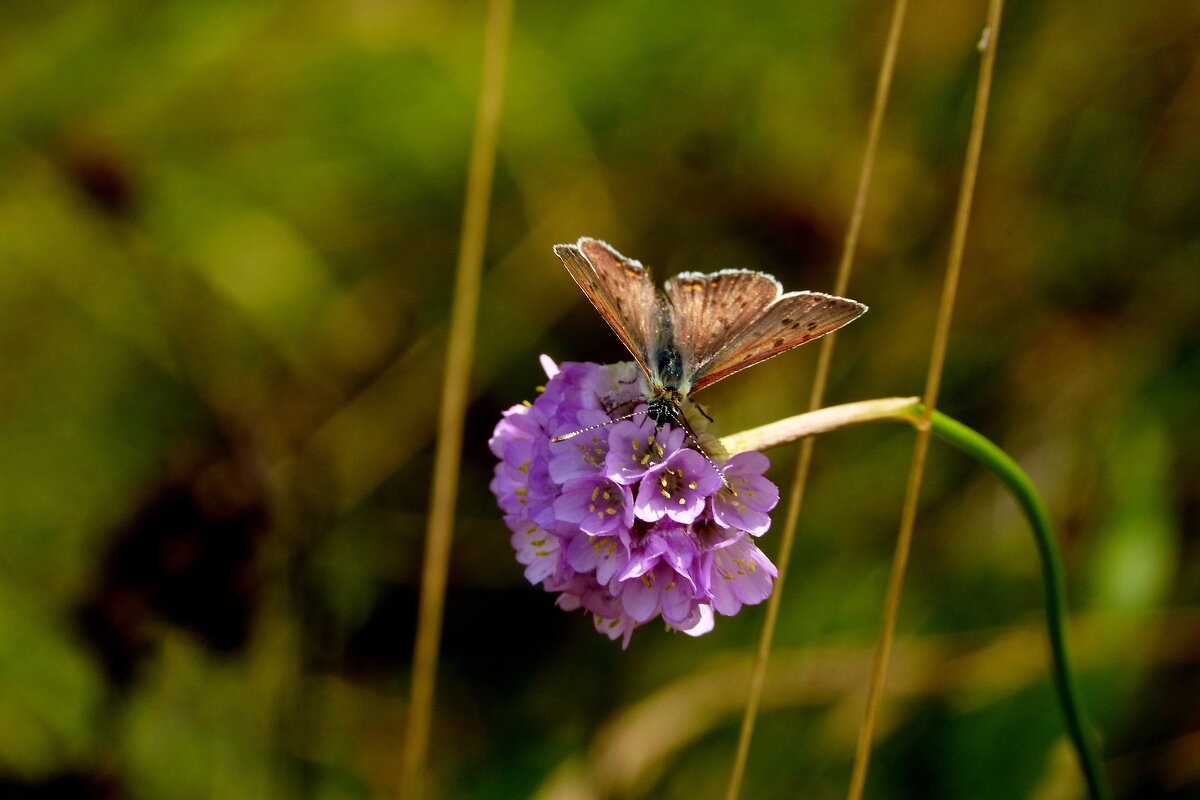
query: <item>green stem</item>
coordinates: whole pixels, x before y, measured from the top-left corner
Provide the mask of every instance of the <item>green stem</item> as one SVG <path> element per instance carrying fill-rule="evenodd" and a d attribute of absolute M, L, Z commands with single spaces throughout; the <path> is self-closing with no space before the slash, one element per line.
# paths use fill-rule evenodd
<path fill-rule="evenodd" d="M 1045 604 L 1054 682 L 1069 735 L 1078 757 L 1091 800 L 1108 800 L 1110 795 L 1103 777 L 1101 763 L 1073 674 L 1066 642 L 1066 592 L 1063 566 L 1048 512 L 1032 482 L 1020 467 L 998 446 L 974 430 L 936 410 L 930 416 L 931 433 L 980 461 L 1000 479 L 1016 498 L 1032 528 L 1042 567 Z M 877 399 L 821 409 L 722 438 L 721 443 L 730 454 L 751 450 L 760 450 L 845 426 L 883 420 L 904 421 L 918 427 L 925 424 L 924 408 L 917 397 Z"/>
<path fill-rule="evenodd" d="M 981 462 L 1007 486 L 1023 510 L 1033 530 L 1042 566 L 1045 608 L 1049 640 L 1053 658 L 1053 676 L 1066 724 L 1088 786 L 1089 796 L 1095 800 L 1107 800 L 1109 794 L 1103 777 L 1100 759 L 1093 741 L 1070 661 L 1066 640 L 1066 590 L 1063 566 L 1048 512 L 1038 492 L 1025 472 L 998 446 L 974 430 L 936 410 L 930 418 L 934 435 Z"/>

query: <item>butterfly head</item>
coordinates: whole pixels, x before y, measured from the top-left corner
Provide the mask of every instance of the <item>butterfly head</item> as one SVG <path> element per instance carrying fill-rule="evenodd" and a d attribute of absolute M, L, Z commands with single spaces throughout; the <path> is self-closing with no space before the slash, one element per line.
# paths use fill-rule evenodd
<path fill-rule="evenodd" d="M 684 420 L 683 408 L 684 396 L 679 390 L 660 386 L 653 387 L 648 405 L 647 415 L 658 426 L 670 423 L 680 427 Z"/>

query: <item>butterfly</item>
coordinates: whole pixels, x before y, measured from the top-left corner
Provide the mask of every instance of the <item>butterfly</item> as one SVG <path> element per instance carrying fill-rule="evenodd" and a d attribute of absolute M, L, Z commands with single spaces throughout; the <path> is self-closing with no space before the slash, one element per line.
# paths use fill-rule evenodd
<path fill-rule="evenodd" d="M 579 286 L 634 358 L 644 374 L 649 388 L 648 415 L 658 426 L 671 422 L 691 432 L 682 408 L 690 396 L 735 373 L 841 328 L 868 310 L 866 305 L 846 298 L 810 291 L 783 293 L 781 284 L 772 276 L 758 271 L 729 269 L 709 274 L 685 272 L 666 282 L 662 292 L 656 290 L 648 271 L 640 262 L 625 257 L 603 241 L 585 237 L 572 244 L 559 244 L 553 248 Z"/>

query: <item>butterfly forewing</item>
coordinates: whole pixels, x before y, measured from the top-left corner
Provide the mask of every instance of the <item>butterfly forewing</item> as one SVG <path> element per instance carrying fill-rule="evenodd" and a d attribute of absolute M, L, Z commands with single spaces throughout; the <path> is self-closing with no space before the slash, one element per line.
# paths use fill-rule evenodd
<path fill-rule="evenodd" d="M 626 258 L 604 242 L 584 237 L 574 245 L 564 244 L 554 246 L 554 250 L 590 301 L 634 357 L 649 378 L 654 360 L 652 350 L 660 339 L 659 306 L 661 302 L 645 267 L 638 261 Z"/>
<path fill-rule="evenodd" d="M 728 345 L 750 327 L 781 294 L 781 287 L 773 277 L 760 272 L 741 270 L 724 270 L 714 274 L 682 273 L 666 283 L 666 293 L 669 301 L 675 342 L 690 373 L 695 374 L 705 364 L 714 361 Z"/>
<path fill-rule="evenodd" d="M 690 372 L 684 377 L 689 379 L 690 391 L 698 391 L 732 374 L 838 329 L 867 311 L 865 305 L 845 298 L 814 292 L 795 292 L 780 296 L 758 313 L 750 323 L 734 331 L 707 356 L 690 364 Z"/>

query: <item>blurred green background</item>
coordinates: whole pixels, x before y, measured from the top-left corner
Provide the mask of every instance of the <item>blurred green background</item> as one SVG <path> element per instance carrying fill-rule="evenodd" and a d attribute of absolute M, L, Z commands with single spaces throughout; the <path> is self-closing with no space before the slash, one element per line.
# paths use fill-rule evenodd
<path fill-rule="evenodd" d="M 83 3 L 6 2 L 0 21 L 0 798 L 382 798 L 395 796 L 442 359 L 481 57 L 482 2 L 121 0 Z M 699 640 L 641 628 L 626 653 L 524 581 L 490 494 L 487 437 L 501 410 L 534 394 L 542 352 L 561 360 L 619 361 L 625 354 L 551 253 L 552 244 L 596 235 L 667 276 L 684 269 L 761 268 L 793 288 L 830 289 L 852 201 L 890 6 L 882 2 L 516 3 L 433 737 L 433 785 L 443 798 L 718 797 L 724 790 L 761 607 L 748 609 Z M 1200 3 L 1017 2 L 1006 9 L 979 185 L 940 406 L 1002 444 L 1034 476 L 1059 526 L 1076 614 L 1073 645 L 1120 797 L 1200 797 Z M 1048 684 L 1036 553 L 1014 505 L 976 464 L 933 446 L 868 797 L 1077 798 L 1080 787 Z M 845 793 L 913 438 L 909 429 L 873 427 L 833 433 L 819 442 L 743 798 L 839 798 Z M 850 295 L 873 309 L 839 336 L 830 403 L 921 391 L 977 74 L 983 0 L 950 0 L 911 7 Z M 704 395 L 725 434 L 804 410 L 817 348 L 805 348 L 726 381 Z M 789 481 L 795 447 L 772 451 L 775 481 Z"/>

